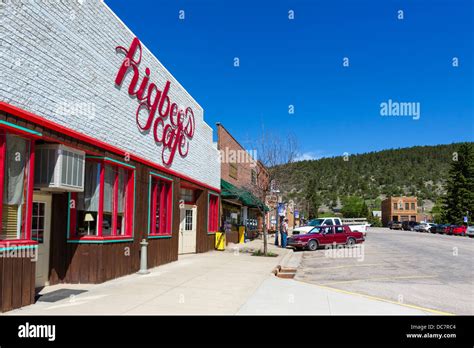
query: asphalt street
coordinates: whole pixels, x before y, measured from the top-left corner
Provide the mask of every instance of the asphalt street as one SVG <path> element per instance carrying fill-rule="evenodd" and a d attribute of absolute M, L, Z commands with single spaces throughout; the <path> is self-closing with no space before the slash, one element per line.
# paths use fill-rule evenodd
<path fill-rule="evenodd" d="M 346 291 L 352 293 L 366 295 L 379 299 L 395 302 L 406 306 L 426 308 L 440 314 L 474 315 L 474 238 L 405 231 L 397 231 L 384 228 L 370 228 L 367 234 L 367 239 L 361 249 L 350 252 L 342 250 L 330 251 L 324 249 L 313 252 L 305 251 L 295 279 L 301 281 Z"/>

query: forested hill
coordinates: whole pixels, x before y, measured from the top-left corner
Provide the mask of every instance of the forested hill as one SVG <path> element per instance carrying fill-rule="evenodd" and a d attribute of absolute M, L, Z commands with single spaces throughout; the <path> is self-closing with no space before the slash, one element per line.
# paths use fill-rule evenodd
<path fill-rule="evenodd" d="M 380 198 L 384 195 L 417 195 L 420 199 L 435 201 L 444 191 L 444 185 L 449 167 L 454 155 L 460 143 L 446 145 L 424 146 L 387 150 L 362 154 L 312 160 L 301 161 L 282 166 L 282 176 L 280 186 L 288 199 L 294 199 L 298 201 L 304 199 L 309 180 L 314 178 L 316 183 L 316 189 L 319 193 L 323 204 L 329 207 L 334 207 L 338 205 L 338 199 L 347 196 L 358 196 L 367 200 L 374 200 Z"/>

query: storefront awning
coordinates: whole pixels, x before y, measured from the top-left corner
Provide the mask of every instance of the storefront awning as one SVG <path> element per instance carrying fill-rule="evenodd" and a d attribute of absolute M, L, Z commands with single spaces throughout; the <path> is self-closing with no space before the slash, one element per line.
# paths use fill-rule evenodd
<path fill-rule="evenodd" d="M 221 197 L 224 199 L 235 199 L 241 202 L 245 206 L 252 208 L 257 208 L 261 209 L 263 207 L 265 211 L 269 211 L 269 208 L 260 200 L 254 195 L 250 192 L 242 188 L 239 188 L 226 181 L 221 179 Z"/>

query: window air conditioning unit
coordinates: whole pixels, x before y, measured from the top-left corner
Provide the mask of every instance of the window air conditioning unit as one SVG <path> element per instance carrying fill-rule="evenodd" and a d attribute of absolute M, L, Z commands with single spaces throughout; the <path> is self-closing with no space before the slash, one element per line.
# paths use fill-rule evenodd
<path fill-rule="evenodd" d="M 36 146 L 35 155 L 35 175 L 34 186 L 44 191 L 69 192 L 83 192 L 84 188 L 85 152 L 68 147 L 61 144 L 45 144 Z"/>

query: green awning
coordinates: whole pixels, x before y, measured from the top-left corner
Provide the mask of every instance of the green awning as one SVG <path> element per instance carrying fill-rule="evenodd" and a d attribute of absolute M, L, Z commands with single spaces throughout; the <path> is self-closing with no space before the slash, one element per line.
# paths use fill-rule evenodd
<path fill-rule="evenodd" d="M 263 204 L 263 202 L 250 192 L 242 188 L 239 188 L 226 181 L 221 179 L 221 197 L 225 199 L 234 199 L 238 200 L 245 206 L 252 208 L 260 208 L 264 207 L 265 211 L 269 211 L 269 208 Z"/>

